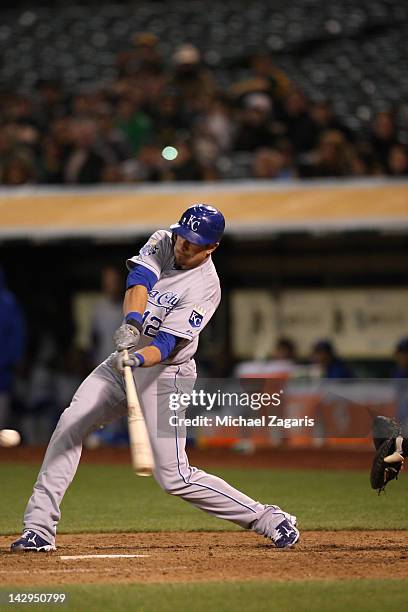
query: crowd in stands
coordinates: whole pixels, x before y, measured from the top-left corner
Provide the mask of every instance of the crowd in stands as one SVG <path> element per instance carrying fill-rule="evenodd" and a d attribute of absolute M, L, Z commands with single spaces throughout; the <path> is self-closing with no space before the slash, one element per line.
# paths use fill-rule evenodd
<path fill-rule="evenodd" d="M 199 50 L 191 44 L 184 44 L 177 48 L 171 58 L 162 58 L 159 41 L 154 34 L 146 32 L 135 35 L 134 46 L 117 56 L 117 78 L 113 82 L 93 85 L 68 94 L 57 81 L 40 80 L 31 94 L 0 90 L 0 184 L 10 186 L 30 184 L 70 185 L 175 181 L 213 181 L 231 178 L 282 179 L 294 178 L 387 176 L 400 177 L 408 176 L 408 150 L 405 138 L 408 127 L 408 114 L 404 116 L 403 107 L 388 108 L 376 114 L 364 131 L 353 131 L 335 115 L 329 99 L 311 100 L 276 65 L 270 54 L 258 53 L 252 57 L 247 78 L 222 88 L 213 73 L 202 61 Z M 175 148 L 178 154 L 172 159 L 162 153 L 167 145 Z"/>

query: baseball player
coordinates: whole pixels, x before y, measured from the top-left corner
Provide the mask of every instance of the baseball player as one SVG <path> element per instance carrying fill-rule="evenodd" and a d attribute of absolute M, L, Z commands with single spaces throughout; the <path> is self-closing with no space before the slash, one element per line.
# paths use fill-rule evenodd
<path fill-rule="evenodd" d="M 63 413 L 51 439 L 36 483 L 25 512 L 23 535 L 11 545 L 11 551 L 44 551 L 55 550 L 56 527 L 60 518 L 60 506 L 64 493 L 74 477 L 80 458 L 84 438 L 94 429 L 125 414 L 127 409 L 122 368 L 128 364 L 132 367 L 142 409 L 148 431 L 155 464 L 154 477 L 164 490 L 217 517 L 229 520 L 268 538 L 280 549 L 291 548 L 300 539 L 295 517 L 274 506 L 255 501 L 222 480 L 190 465 L 185 450 L 186 433 L 184 427 L 172 427 L 169 435 L 159 436 L 157 432 L 158 407 L 166 403 L 165 393 L 191 392 L 196 378 L 194 355 L 197 349 L 199 335 L 214 313 L 220 301 L 220 284 L 211 256 L 218 246 L 224 231 L 225 223 L 222 213 L 211 206 L 197 204 L 188 208 L 170 230 L 157 230 L 136 256 L 127 261 L 128 274 L 124 305 L 125 322 L 114 335 L 117 351 L 111 355 L 88 376 L 76 392 L 70 405 Z"/>

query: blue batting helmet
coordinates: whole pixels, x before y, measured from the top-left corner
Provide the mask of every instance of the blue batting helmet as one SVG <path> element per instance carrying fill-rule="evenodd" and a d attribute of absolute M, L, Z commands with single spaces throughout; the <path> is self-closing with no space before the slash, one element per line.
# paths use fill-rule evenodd
<path fill-rule="evenodd" d="M 201 245 L 214 244 L 220 241 L 224 231 L 225 225 L 225 220 L 223 214 L 214 207 L 203 204 L 195 204 L 187 209 L 182 215 L 178 223 L 171 225 L 170 228 L 174 233 L 194 244 Z"/>

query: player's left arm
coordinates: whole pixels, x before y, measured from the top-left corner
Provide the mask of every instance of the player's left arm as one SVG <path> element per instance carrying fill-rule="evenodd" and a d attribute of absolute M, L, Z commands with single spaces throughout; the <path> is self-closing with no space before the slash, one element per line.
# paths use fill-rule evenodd
<path fill-rule="evenodd" d="M 142 316 L 146 308 L 148 296 L 148 290 L 146 286 L 138 284 L 140 285 L 135 285 L 128 288 L 124 296 L 123 309 L 126 320 L 128 320 L 131 313 L 138 313 L 137 319 L 140 319 L 140 323 L 142 320 Z"/>
<path fill-rule="evenodd" d="M 130 350 L 134 349 L 138 344 L 143 326 L 143 314 L 147 306 L 148 293 L 157 281 L 157 276 L 150 270 L 143 266 L 136 265 L 130 272 L 127 279 L 126 288 L 126 292 L 124 297 L 123 308 L 125 318 L 125 322 L 114 334 L 114 342 L 117 351 Z"/>
<path fill-rule="evenodd" d="M 141 329 L 143 319 L 143 314 L 146 308 L 148 295 L 158 279 L 157 275 L 147 268 L 141 265 L 137 265 L 129 272 L 126 283 L 126 290 L 123 307 L 125 318 L 127 323 L 134 324 L 134 320 L 140 324 L 135 326 Z"/>

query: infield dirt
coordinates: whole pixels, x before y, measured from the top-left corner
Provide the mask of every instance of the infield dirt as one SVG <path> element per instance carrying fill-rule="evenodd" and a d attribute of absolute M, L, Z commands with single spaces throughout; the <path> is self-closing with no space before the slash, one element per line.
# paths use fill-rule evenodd
<path fill-rule="evenodd" d="M 269 542 L 250 532 L 179 532 L 59 535 L 58 550 L 51 553 L 10 553 L 9 548 L 12 537 L 0 537 L 0 586 L 21 586 L 112 583 L 150 583 L 204 581 L 281 580 L 348 579 L 371 578 L 405 578 L 408 574 L 407 535 L 405 531 L 308 531 L 302 533 L 302 540 L 295 548 L 288 551 L 279 551 Z M 84 558 L 63 560 L 60 556 L 109 555 L 147 555 L 133 558 Z"/>

